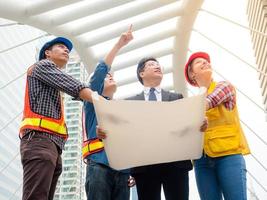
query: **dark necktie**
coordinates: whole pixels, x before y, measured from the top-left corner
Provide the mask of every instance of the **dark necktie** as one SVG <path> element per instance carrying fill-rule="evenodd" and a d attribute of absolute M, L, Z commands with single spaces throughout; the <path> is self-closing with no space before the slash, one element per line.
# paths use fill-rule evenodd
<path fill-rule="evenodd" d="M 147 100 L 152 101 L 157 101 L 157 99 L 155 93 L 155 88 L 150 88 L 149 95 L 149 99 Z"/>

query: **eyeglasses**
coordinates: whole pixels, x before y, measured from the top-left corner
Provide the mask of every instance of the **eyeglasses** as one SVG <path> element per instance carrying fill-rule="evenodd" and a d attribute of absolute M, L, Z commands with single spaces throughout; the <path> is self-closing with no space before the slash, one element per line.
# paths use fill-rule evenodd
<path fill-rule="evenodd" d="M 161 67 L 159 63 L 155 61 L 150 61 L 146 63 L 145 64 L 144 68 L 150 68 Z"/>

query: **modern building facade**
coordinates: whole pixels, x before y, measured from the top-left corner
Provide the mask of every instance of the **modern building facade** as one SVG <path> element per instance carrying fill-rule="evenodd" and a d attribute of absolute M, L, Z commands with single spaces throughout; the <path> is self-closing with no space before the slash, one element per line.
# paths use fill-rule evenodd
<path fill-rule="evenodd" d="M 85 195 L 85 190 L 84 186 L 85 178 L 85 171 L 86 167 L 82 159 L 82 112 L 82 101 L 73 101 L 71 96 L 64 94 L 64 100 L 65 118 L 68 129 L 69 137 L 62 155 L 63 167 L 63 171 L 58 183 L 55 195 L 55 200 L 83 200 Z M 70 55 L 70 59 L 66 67 L 65 71 L 70 75 L 82 82 L 86 81 L 87 74 L 85 69 L 76 51 L 72 51 Z"/>
<path fill-rule="evenodd" d="M 266 76 L 267 70 L 267 1 L 265 0 L 249 0 L 247 10 L 249 25 L 251 29 L 251 38 L 253 45 L 254 52 L 258 69 L 261 73 L 262 72 L 266 74 L 259 73 L 260 86 L 262 90 L 263 100 L 265 107 L 266 112 L 267 110 L 267 74 Z"/>

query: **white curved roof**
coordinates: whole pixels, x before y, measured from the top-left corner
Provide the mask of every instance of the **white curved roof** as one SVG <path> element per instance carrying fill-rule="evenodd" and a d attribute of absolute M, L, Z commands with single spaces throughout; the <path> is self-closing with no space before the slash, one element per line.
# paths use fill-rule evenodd
<path fill-rule="evenodd" d="M 156 48 L 152 48 L 145 53 L 132 55 L 130 59 L 119 59 L 122 61 L 114 64 L 114 70 L 126 68 L 137 63 L 141 58 L 147 54 L 157 57 L 173 54 L 173 62 L 176 67 L 174 71 L 175 75 L 174 77 L 175 85 L 180 85 L 180 90 L 185 90 L 181 71 L 185 62 L 188 44 L 192 27 L 199 9 L 204 0 L 182 0 L 184 1 L 168 0 L 163 1 L 159 0 L 133 1 L 126 0 L 108 1 L 55 1 L 48 0 L 36 1 L 26 1 L 14 0 L 7 3 L 4 1 L 0 1 L 0 7 L 1 17 L 9 19 L 25 24 L 33 26 L 54 35 L 61 35 L 70 38 L 74 43 L 76 49 L 89 71 L 92 71 L 97 61 L 105 54 L 108 49 L 99 51 L 96 46 L 105 43 L 117 37 L 132 23 L 137 35 L 139 33 L 143 36 L 138 37 L 128 46 L 121 51 L 120 54 L 125 54 L 148 46 L 154 43 L 171 38 L 175 39 L 170 44 L 166 45 L 160 45 Z M 172 26 L 166 26 L 168 20 L 172 20 Z"/>

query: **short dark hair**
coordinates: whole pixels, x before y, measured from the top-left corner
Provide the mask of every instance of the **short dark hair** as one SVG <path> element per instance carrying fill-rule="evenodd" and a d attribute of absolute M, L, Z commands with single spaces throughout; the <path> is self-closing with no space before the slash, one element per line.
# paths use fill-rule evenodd
<path fill-rule="evenodd" d="M 141 59 L 138 64 L 137 69 L 137 77 L 141 84 L 143 84 L 143 82 L 142 78 L 141 78 L 139 73 L 142 72 L 145 66 L 146 62 L 150 61 L 150 60 L 158 62 L 156 58 L 152 57 L 145 57 Z"/>

